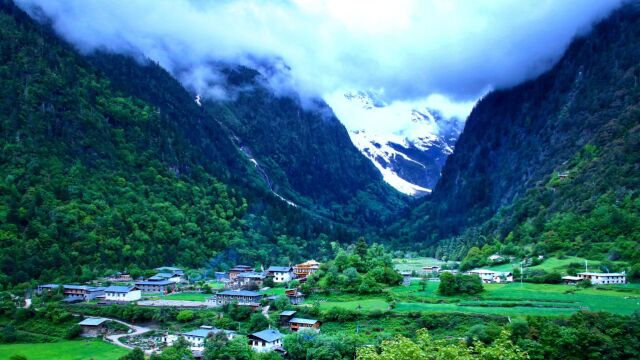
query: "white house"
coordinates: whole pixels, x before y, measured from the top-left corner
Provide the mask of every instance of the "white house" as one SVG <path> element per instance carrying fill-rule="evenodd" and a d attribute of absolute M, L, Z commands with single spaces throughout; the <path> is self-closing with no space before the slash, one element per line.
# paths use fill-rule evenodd
<path fill-rule="evenodd" d="M 586 279 L 590 280 L 592 284 L 626 284 L 626 273 L 601 273 L 587 272 L 583 272 L 576 275 L 582 280 Z"/>
<path fill-rule="evenodd" d="M 273 277 L 274 283 L 287 283 L 293 279 L 293 267 L 289 266 L 281 267 L 283 266 L 271 266 L 266 270 L 267 276 Z"/>
<path fill-rule="evenodd" d="M 207 338 L 210 334 L 223 333 L 226 335 L 227 339 L 231 340 L 236 336 L 236 332 L 229 330 L 218 329 L 210 326 L 201 326 L 201 328 L 186 332 L 181 335 L 189 342 L 191 346 L 191 350 L 204 350 L 205 342 Z"/>
<path fill-rule="evenodd" d="M 513 274 L 510 272 L 500 272 L 491 270 L 481 269 L 476 269 L 468 272 L 471 275 L 475 275 L 479 276 L 484 283 L 496 283 L 509 282 L 513 282 Z"/>
<path fill-rule="evenodd" d="M 105 297 L 105 301 L 128 302 L 140 300 L 141 296 L 141 291 L 134 286 L 110 286 L 104 289 Z"/>
<path fill-rule="evenodd" d="M 268 329 L 248 335 L 249 340 L 249 344 L 255 352 L 267 352 L 272 351 L 278 349 L 282 347 L 282 340 L 284 335 L 277 330 L 273 329 Z"/>
<path fill-rule="evenodd" d="M 488 283 L 493 282 L 494 278 L 497 274 L 497 272 L 495 271 L 483 269 L 475 269 L 468 272 L 471 275 L 476 275 L 480 277 L 483 282 Z"/>

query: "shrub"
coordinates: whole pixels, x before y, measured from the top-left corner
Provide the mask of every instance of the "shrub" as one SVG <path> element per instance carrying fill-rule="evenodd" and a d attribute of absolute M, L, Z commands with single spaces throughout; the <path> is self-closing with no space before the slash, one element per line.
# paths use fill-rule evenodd
<path fill-rule="evenodd" d="M 193 311 L 189 310 L 181 310 L 176 317 L 176 321 L 177 320 L 180 322 L 188 322 L 192 321 L 195 317 L 195 315 Z"/>
<path fill-rule="evenodd" d="M 68 328 L 64 336 L 64 338 L 69 340 L 77 338 L 81 333 L 82 331 L 81 326 L 77 324 L 74 324 Z"/>
<path fill-rule="evenodd" d="M 440 275 L 440 282 L 438 290 L 440 294 L 446 296 L 466 294 L 477 294 L 483 291 L 482 280 L 477 276 L 473 275 L 453 274 L 445 272 Z"/>
<path fill-rule="evenodd" d="M 352 310 L 348 310 L 343 308 L 333 307 L 327 311 L 324 315 L 324 321 L 329 321 L 342 322 L 353 321 L 359 317 L 359 313 Z"/>

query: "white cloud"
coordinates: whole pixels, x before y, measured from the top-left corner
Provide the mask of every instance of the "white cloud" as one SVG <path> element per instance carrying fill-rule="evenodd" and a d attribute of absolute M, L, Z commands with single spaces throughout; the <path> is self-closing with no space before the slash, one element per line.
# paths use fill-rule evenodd
<path fill-rule="evenodd" d="M 220 96 L 219 77 L 210 68 L 211 62 L 232 62 L 255 66 L 257 60 L 280 58 L 291 68 L 286 84 L 304 95 L 328 95 L 340 89 L 382 89 L 388 101 L 411 101 L 437 94 L 460 101 L 474 100 L 487 89 L 511 86 L 544 72 L 557 60 L 573 38 L 620 4 L 621 0 L 495 0 L 488 1 L 458 0 L 381 0 L 273 1 L 249 0 L 226 1 L 127 0 L 17 0 L 18 4 L 33 15 L 40 11 L 51 20 L 55 29 L 81 50 L 105 49 L 115 52 L 142 52 L 178 76 L 182 82 L 205 95 Z M 284 85 L 281 77 L 272 84 Z"/>

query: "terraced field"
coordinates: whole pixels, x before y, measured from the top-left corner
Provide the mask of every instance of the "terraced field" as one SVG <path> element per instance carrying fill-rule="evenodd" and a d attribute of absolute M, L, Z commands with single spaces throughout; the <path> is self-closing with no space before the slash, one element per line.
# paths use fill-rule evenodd
<path fill-rule="evenodd" d="M 520 283 L 504 284 L 486 284 L 484 292 L 478 296 L 466 297 L 441 297 L 437 292 L 438 282 L 428 282 L 423 290 L 419 282 L 415 281 L 409 286 L 399 286 L 389 289 L 391 297 L 346 295 L 314 296 L 309 298 L 306 303 L 311 304 L 317 301 L 321 309 L 325 310 L 336 307 L 367 312 L 377 310 L 383 311 L 389 309 L 389 298 L 393 299 L 395 306 L 392 311 L 397 313 L 414 312 L 457 312 L 506 315 L 568 315 L 580 310 L 607 311 L 614 313 L 628 315 L 640 309 L 640 287 L 631 284 L 623 286 L 581 289 L 574 286 Z"/>

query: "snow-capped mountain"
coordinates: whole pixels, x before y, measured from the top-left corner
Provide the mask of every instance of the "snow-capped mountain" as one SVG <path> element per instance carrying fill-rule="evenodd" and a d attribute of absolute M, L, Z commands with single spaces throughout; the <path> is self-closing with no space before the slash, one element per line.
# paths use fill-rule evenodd
<path fill-rule="evenodd" d="M 441 169 L 447 158 L 452 152 L 456 141 L 465 123 L 457 117 L 446 118 L 440 112 L 429 107 L 426 102 L 398 102 L 387 104 L 372 92 L 348 92 L 341 97 L 332 97 L 328 101 L 338 116 L 348 128 L 352 142 L 376 167 L 382 174 L 385 181 L 398 190 L 411 196 L 421 196 L 430 192 L 439 179 Z"/>

